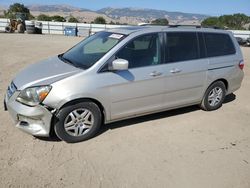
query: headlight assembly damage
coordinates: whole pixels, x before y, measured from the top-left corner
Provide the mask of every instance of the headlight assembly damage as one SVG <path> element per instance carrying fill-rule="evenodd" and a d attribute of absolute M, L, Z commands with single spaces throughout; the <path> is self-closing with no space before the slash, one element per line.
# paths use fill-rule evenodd
<path fill-rule="evenodd" d="M 21 103 L 25 104 L 29 106 L 35 106 L 41 103 L 47 96 L 52 88 L 51 86 L 38 86 L 36 87 L 27 88 L 23 90 L 22 90 L 16 100 Z"/>

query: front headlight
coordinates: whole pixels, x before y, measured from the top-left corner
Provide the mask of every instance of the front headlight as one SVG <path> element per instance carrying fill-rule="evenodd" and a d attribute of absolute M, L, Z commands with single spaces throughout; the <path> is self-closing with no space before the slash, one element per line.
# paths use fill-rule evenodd
<path fill-rule="evenodd" d="M 39 104 L 46 98 L 50 91 L 52 87 L 50 86 L 37 86 L 39 87 L 35 87 L 27 88 L 21 91 L 16 100 L 21 103 L 25 104 L 29 106 L 35 106 Z"/>

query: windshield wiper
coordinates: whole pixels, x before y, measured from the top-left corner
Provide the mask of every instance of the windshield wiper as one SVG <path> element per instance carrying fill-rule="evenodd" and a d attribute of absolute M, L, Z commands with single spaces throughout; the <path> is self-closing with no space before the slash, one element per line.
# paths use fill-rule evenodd
<path fill-rule="evenodd" d="M 74 66 L 76 66 L 72 61 L 64 57 L 63 58 L 63 54 L 58 55 L 58 57 L 64 62 L 70 64 Z"/>
<path fill-rule="evenodd" d="M 72 61 L 71 60 L 64 57 L 62 56 L 65 54 L 62 54 L 58 55 L 58 58 L 64 62 L 68 64 L 73 65 L 75 67 L 82 69 L 87 69 L 88 67 L 84 65 L 78 65 L 76 64 Z"/>

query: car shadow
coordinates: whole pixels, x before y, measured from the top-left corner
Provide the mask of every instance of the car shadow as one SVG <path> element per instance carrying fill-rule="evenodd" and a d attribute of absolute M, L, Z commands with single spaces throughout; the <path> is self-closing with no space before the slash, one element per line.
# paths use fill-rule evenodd
<path fill-rule="evenodd" d="M 151 114 L 133 118 L 112 123 L 102 126 L 102 127 L 98 135 L 100 135 L 106 132 L 106 131 L 129 126 L 134 125 L 145 122 L 162 119 L 166 118 L 180 115 L 200 110 L 199 106 L 195 105 L 196 106 L 191 106 L 177 109 L 165 111 L 157 113 Z"/>
<path fill-rule="evenodd" d="M 111 130 L 115 129 L 129 126 L 145 122 L 170 117 L 176 116 L 192 112 L 196 111 L 201 110 L 199 106 L 198 105 L 194 105 L 194 106 L 185 107 L 177 109 L 166 111 L 161 112 L 143 116 L 133 118 L 112 123 L 103 126 L 97 135 L 97 136 L 102 134 L 109 130 Z M 228 94 L 230 95 L 226 96 L 224 101 L 223 104 L 229 103 L 235 100 L 236 99 L 236 95 L 234 94 Z"/>
<path fill-rule="evenodd" d="M 49 136 L 51 137 L 39 137 L 35 136 L 35 139 L 37 139 L 41 141 L 55 142 L 59 142 L 63 141 L 59 139 L 61 138 L 58 138 L 54 132 Z"/>
<path fill-rule="evenodd" d="M 224 101 L 223 104 L 229 103 L 235 100 L 236 99 L 236 95 L 232 93 L 226 96 Z"/>
<path fill-rule="evenodd" d="M 194 106 L 185 107 L 177 109 L 161 112 L 143 116 L 133 118 L 112 123 L 102 126 L 99 132 L 95 137 L 105 133 L 106 131 L 129 126 L 135 125 L 141 123 L 150 121 L 155 120 L 163 119 L 164 118 L 176 116 L 192 112 L 200 110 L 200 108 L 198 105 L 194 105 Z M 51 136 L 47 138 L 41 137 L 35 137 L 38 139 L 43 141 L 56 142 L 61 142 L 61 141 L 56 135 L 54 132 L 55 131 L 52 131 Z M 231 94 L 225 97 L 224 104 L 230 103 L 236 99 L 236 95 L 235 94 Z"/>

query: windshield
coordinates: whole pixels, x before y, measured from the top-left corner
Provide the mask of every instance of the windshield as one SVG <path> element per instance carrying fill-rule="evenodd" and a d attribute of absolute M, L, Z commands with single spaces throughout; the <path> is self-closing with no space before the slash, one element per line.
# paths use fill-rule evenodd
<path fill-rule="evenodd" d="M 87 38 L 72 48 L 62 55 L 59 55 L 59 58 L 63 60 L 64 62 L 72 64 L 77 67 L 83 68 L 86 69 L 92 66 L 93 65 L 100 59 L 110 50 L 124 38 L 125 36 L 121 34 L 117 34 L 108 32 L 99 32 Z"/>

